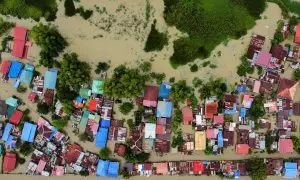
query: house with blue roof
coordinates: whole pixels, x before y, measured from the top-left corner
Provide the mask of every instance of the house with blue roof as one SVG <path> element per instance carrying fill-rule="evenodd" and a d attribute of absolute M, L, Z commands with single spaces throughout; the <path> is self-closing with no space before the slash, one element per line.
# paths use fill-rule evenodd
<path fill-rule="evenodd" d="M 165 82 L 161 84 L 159 88 L 159 92 L 158 97 L 166 99 L 164 98 L 168 98 L 171 91 L 171 85 L 169 83 Z"/>
<path fill-rule="evenodd" d="M 54 90 L 56 89 L 56 85 L 57 79 L 58 70 L 54 69 L 51 69 L 47 70 L 45 74 L 44 87 L 46 89 L 50 89 Z"/>
<path fill-rule="evenodd" d="M 119 162 L 110 162 L 108 168 L 107 176 L 110 177 L 116 178 L 118 176 L 119 172 Z"/>
<path fill-rule="evenodd" d="M 242 107 L 241 109 L 240 107 L 240 116 L 243 118 L 247 117 L 246 116 L 246 108 Z"/>
<path fill-rule="evenodd" d="M 23 67 L 23 64 L 20 62 L 16 61 L 12 61 L 8 74 L 8 78 L 18 78 Z"/>
<path fill-rule="evenodd" d="M 224 140 L 222 131 L 219 131 L 217 137 L 218 147 L 222 147 L 220 148 L 224 147 Z"/>
<path fill-rule="evenodd" d="M 284 178 L 296 178 L 297 176 L 297 163 L 293 162 L 285 162 L 284 170 L 283 175 L 284 173 Z"/>
<path fill-rule="evenodd" d="M 109 128 L 110 126 L 111 121 L 110 120 L 102 119 L 101 118 L 100 127 L 105 128 Z"/>
<path fill-rule="evenodd" d="M 13 128 L 13 125 L 9 123 L 7 123 L 4 130 L 3 135 L 1 139 L 1 140 L 6 142 L 9 138 L 11 132 Z"/>
<path fill-rule="evenodd" d="M 156 116 L 156 117 L 160 117 L 171 118 L 172 114 L 172 102 L 162 101 L 158 101 Z"/>
<path fill-rule="evenodd" d="M 27 85 L 30 85 L 31 82 L 33 77 L 34 71 L 34 66 L 29 64 L 26 64 L 24 70 L 23 69 L 20 77 L 20 83 L 23 83 Z"/>
<path fill-rule="evenodd" d="M 103 177 L 111 177 L 116 178 L 118 176 L 119 170 L 119 162 L 113 162 L 105 160 L 99 160 L 98 163 L 96 171 L 96 176 Z"/>
<path fill-rule="evenodd" d="M 6 99 L 5 103 L 9 106 L 14 107 L 12 108 L 16 108 L 18 105 L 18 100 L 17 99 L 13 97 L 8 97 L 10 98 Z"/>
<path fill-rule="evenodd" d="M 107 140 L 108 134 L 108 128 L 104 128 L 100 127 L 96 135 L 96 145 L 97 147 L 102 148 L 106 147 Z"/>
<path fill-rule="evenodd" d="M 37 125 L 26 122 L 25 121 L 24 126 L 22 132 L 21 139 L 22 141 L 29 142 L 33 142 L 34 140 L 37 128 Z"/>

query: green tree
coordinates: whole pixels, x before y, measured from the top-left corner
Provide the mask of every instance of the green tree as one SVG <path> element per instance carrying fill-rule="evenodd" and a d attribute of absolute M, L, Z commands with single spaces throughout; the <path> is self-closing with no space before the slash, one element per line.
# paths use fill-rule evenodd
<path fill-rule="evenodd" d="M 87 134 L 83 133 L 82 133 L 78 135 L 79 139 L 79 140 L 84 142 L 88 140 L 88 138 Z"/>
<path fill-rule="evenodd" d="M 172 87 L 171 91 L 170 96 L 172 99 L 172 101 L 176 103 L 177 102 L 183 102 L 188 98 L 191 93 L 191 87 L 190 87 L 187 85 L 185 80 L 181 80 L 177 82 L 172 85 Z"/>
<path fill-rule="evenodd" d="M 141 74 L 141 72 L 137 69 L 128 68 L 123 65 L 120 65 L 114 69 L 114 73 L 113 73 L 112 77 L 108 78 L 105 79 L 103 89 L 105 94 L 108 96 L 116 98 L 134 98 L 140 96 L 143 90 L 145 82 L 149 79 L 149 77 L 145 75 Z"/>
<path fill-rule="evenodd" d="M 106 148 L 102 148 L 99 153 L 99 157 L 102 159 L 108 159 L 111 154 L 111 150 L 109 148 L 105 147 Z"/>
<path fill-rule="evenodd" d="M 85 169 L 85 170 L 80 171 L 79 173 L 80 175 L 85 177 L 89 176 L 89 171 Z"/>
<path fill-rule="evenodd" d="M 300 139 L 298 137 L 294 136 L 290 137 L 292 138 L 294 149 L 299 155 L 300 153 Z"/>
<path fill-rule="evenodd" d="M 63 112 L 64 112 L 69 115 L 73 113 L 74 107 L 73 102 L 71 101 L 67 101 L 62 103 L 63 105 Z"/>
<path fill-rule="evenodd" d="M 300 70 L 298 69 L 294 71 L 294 78 L 296 81 L 300 81 Z"/>
<path fill-rule="evenodd" d="M 223 79 L 222 78 L 218 78 L 214 80 L 214 79 L 211 78 L 207 83 L 201 85 L 200 89 L 199 87 L 200 97 L 201 99 L 205 99 L 210 97 L 213 96 L 217 96 L 218 99 L 222 99 L 225 92 L 226 94 L 227 90 L 227 86 Z"/>
<path fill-rule="evenodd" d="M 76 13 L 76 9 L 74 3 L 74 1 L 72 0 L 65 0 L 64 4 L 65 10 L 65 15 L 70 17 L 75 15 Z"/>
<path fill-rule="evenodd" d="M 142 62 L 139 66 L 139 68 L 140 68 L 142 72 L 150 72 L 152 67 L 152 66 L 151 62 L 147 61 Z"/>
<path fill-rule="evenodd" d="M 68 123 L 68 120 L 62 119 L 58 120 L 52 120 L 52 125 L 58 130 L 63 130 L 65 126 L 66 127 Z"/>
<path fill-rule="evenodd" d="M 171 77 L 169 80 L 170 83 L 174 83 L 175 81 L 175 77 Z"/>
<path fill-rule="evenodd" d="M 90 18 L 93 14 L 93 10 L 88 9 L 86 10 L 82 7 L 84 6 L 81 6 L 75 10 L 77 11 L 75 12 L 79 13 L 82 18 L 86 20 Z"/>
<path fill-rule="evenodd" d="M 252 180 L 265 180 L 267 177 L 267 168 L 266 164 L 265 164 L 263 159 L 255 158 L 253 158 L 248 160 L 248 168 L 249 176 L 250 176 Z"/>
<path fill-rule="evenodd" d="M 211 155 L 213 152 L 213 148 L 211 146 L 207 146 L 205 150 L 204 151 L 205 155 Z"/>
<path fill-rule="evenodd" d="M 25 159 L 21 157 L 17 157 L 17 159 L 18 163 L 22 165 L 23 164 L 27 161 Z"/>
<path fill-rule="evenodd" d="M 50 106 L 48 104 L 41 102 L 43 103 L 38 103 L 37 106 L 37 112 L 41 114 L 48 114 L 50 110 Z"/>
<path fill-rule="evenodd" d="M 108 63 L 104 62 L 99 62 L 97 65 L 96 70 L 95 68 L 95 73 L 97 74 L 101 74 L 99 73 L 103 72 L 107 71 L 110 67 L 110 65 Z"/>
<path fill-rule="evenodd" d="M 89 84 L 91 80 L 90 71 L 90 66 L 85 62 L 79 60 L 77 54 L 73 53 L 69 54 L 64 54 L 61 64 L 61 67 L 59 75 L 59 80 L 60 80 L 62 84 L 68 85 L 73 89 L 78 91 L 81 86 L 82 85 Z"/>
<path fill-rule="evenodd" d="M 126 170 L 125 169 L 121 171 L 120 174 L 120 176 L 121 174 L 124 179 L 129 179 L 131 177 L 130 173 Z"/>
<path fill-rule="evenodd" d="M 161 84 L 165 78 L 166 77 L 165 73 L 159 73 L 151 72 L 150 75 L 151 78 L 156 80 L 156 82 L 157 84 Z"/>
<path fill-rule="evenodd" d="M 34 150 L 33 146 L 31 146 L 33 145 L 27 142 L 23 142 L 20 147 L 20 150 L 19 151 L 22 155 L 27 156 L 33 152 Z"/>
<path fill-rule="evenodd" d="M 194 64 L 190 67 L 190 71 L 193 72 L 197 72 L 198 70 L 198 66 L 195 64 Z"/>
<path fill-rule="evenodd" d="M 158 51 L 162 50 L 164 46 L 168 44 L 168 38 L 166 34 L 160 32 L 155 28 L 156 24 L 156 20 L 155 20 L 151 27 L 151 30 L 147 39 L 144 50 L 147 52 L 154 51 Z"/>
<path fill-rule="evenodd" d="M 176 148 L 176 147 L 184 144 L 184 140 L 182 134 L 182 132 L 180 131 L 177 133 L 178 134 L 172 137 L 172 142 L 171 146 L 172 148 Z"/>
<path fill-rule="evenodd" d="M 129 114 L 132 110 L 134 107 L 133 103 L 129 102 L 126 102 L 122 104 L 120 106 L 119 104 L 119 109 L 122 114 L 125 115 Z"/>
<path fill-rule="evenodd" d="M 21 84 L 21 85 L 18 86 L 17 91 L 17 92 L 21 93 L 25 93 L 27 90 L 27 88 Z"/>
<path fill-rule="evenodd" d="M 136 126 L 135 125 L 133 121 L 133 119 L 128 119 L 126 122 L 129 128 L 132 129 Z"/>
<path fill-rule="evenodd" d="M 39 61 L 40 64 L 46 67 L 52 66 L 54 61 L 54 58 L 59 56 L 59 53 L 61 53 L 67 45 L 67 43 L 65 40 L 55 27 L 50 25 L 37 24 L 29 31 L 29 35 L 30 39 L 34 40 L 37 45 L 41 47 L 41 50 L 40 55 L 41 59 Z"/>
<path fill-rule="evenodd" d="M 2 19 L 4 18 L 0 18 L 0 36 L 4 35 L 5 33 L 15 26 L 15 24 L 13 23 L 7 22 Z"/>
<path fill-rule="evenodd" d="M 124 155 L 125 156 L 123 156 L 126 161 L 131 163 L 144 162 L 148 161 L 150 156 L 150 153 L 140 152 L 142 153 L 136 154 L 134 153 L 130 147 L 127 147 L 126 151 Z"/>
<path fill-rule="evenodd" d="M 252 105 L 249 112 L 250 114 L 250 118 L 255 121 L 255 126 L 257 129 L 258 125 L 258 120 L 259 118 L 264 116 L 265 115 L 264 104 L 264 97 L 261 95 L 257 95 L 259 96 L 255 96 L 254 101 L 253 99 Z"/>
<path fill-rule="evenodd" d="M 75 99 L 78 95 L 78 93 L 70 88 L 70 86 L 66 84 L 62 83 L 58 83 L 57 85 L 56 94 L 57 99 L 61 101 L 62 102 L 71 101 Z"/>

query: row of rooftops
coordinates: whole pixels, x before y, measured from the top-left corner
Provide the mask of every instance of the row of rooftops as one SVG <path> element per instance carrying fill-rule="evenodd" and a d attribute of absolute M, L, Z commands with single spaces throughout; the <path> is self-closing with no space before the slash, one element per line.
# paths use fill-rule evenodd
<path fill-rule="evenodd" d="M 205 161 L 188 161 L 162 162 L 144 163 L 140 163 L 136 164 L 126 163 L 123 168 L 132 176 L 140 176 L 163 175 L 205 175 L 210 176 L 221 175 L 228 178 L 240 178 L 240 176 L 245 176 L 249 175 L 248 170 L 248 164 L 247 160 L 225 161 L 227 160 L 219 161 Z M 282 176 L 285 178 L 295 178 L 299 177 L 300 160 L 296 160 L 292 162 L 281 159 L 265 159 L 264 161 L 267 166 L 267 175 L 277 175 Z"/>

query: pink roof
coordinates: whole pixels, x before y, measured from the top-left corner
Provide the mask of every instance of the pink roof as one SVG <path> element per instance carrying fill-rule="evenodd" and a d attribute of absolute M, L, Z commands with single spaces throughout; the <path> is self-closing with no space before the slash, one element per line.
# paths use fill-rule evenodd
<path fill-rule="evenodd" d="M 18 40 L 14 40 L 13 44 L 12 55 L 19 58 L 23 58 L 24 54 L 25 41 Z"/>
<path fill-rule="evenodd" d="M 168 163 L 157 163 L 156 166 L 156 173 L 158 174 L 167 175 L 168 173 Z"/>
<path fill-rule="evenodd" d="M 64 173 L 64 167 L 62 166 L 58 166 L 57 165 L 56 170 L 52 170 L 52 175 L 55 176 L 62 176 Z"/>
<path fill-rule="evenodd" d="M 157 105 L 157 101 L 155 101 L 143 100 L 143 105 L 147 107 L 156 107 Z"/>
<path fill-rule="evenodd" d="M 10 172 L 14 170 L 16 166 L 16 158 L 17 160 L 16 154 L 11 152 L 7 152 L 4 157 L 2 169 L 5 172 Z"/>
<path fill-rule="evenodd" d="M 184 125 L 190 125 L 192 120 L 194 119 L 193 116 L 193 114 L 192 109 L 186 106 L 186 107 L 183 108 L 182 111 Z"/>
<path fill-rule="evenodd" d="M 41 172 L 43 171 L 46 165 L 46 162 L 42 160 L 40 160 L 37 167 L 36 171 L 40 173 Z"/>
<path fill-rule="evenodd" d="M 278 144 L 279 151 L 281 154 L 292 153 L 293 151 L 293 143 L 291 139 L 280 139 L 279 142 L 279 146 Z"/>
<path fill-rule="evenodd" d="M 17 27 L 13 28 L 13 35 L 15 40 L 19 40 L 24 41 L 26 40 L 27 30 L 26 28 L 22 27 Z"/>
<path fill-rule="evenodd" d="M 38 120 L 38 126 L 42 126 L 46 124 L 47 122 L 44 118 L 40 116 Z"/>
<path fill-rule="evenodd" d="M 11 117 L 10 116 L 9 121 L 11 124 L 18 125 L 21 120 L 21 119 L 23 115 L 24 114 L 20 111 L 19 110 L 15 110 Z"/>
<path fill-rule="evenodd" d="M 29 48 L 25 48 L 26 39 L 27 33 L 27 29 L 22 27 L 15 27 L 13 30 L 14 39 L 12 53 L 13 56 L 21 58 L 25 58 L 27 57 L 28 49 Z"/>
<path fill-rule="evenodd" d="M 260 85 L 261 87 L 261 82 L 257 80 L 255 80 L 254 82 L 253 89 L 254 94 L 255 93 L 259 93 Z"/>
<path fill-rule="evenodd" d="M 2 60 L 2 63 L 0 72 L 3 74 L 7 74 L 10 68 L 11 62 L 7 60 Z"/>
<path fill-rule="evenodd" d="M 247 155 L 249 151 L 249 145 L 247 144 L 237 144 L 236 147 L 236 153 L 239 154 L 243 155 Z"/>
<path fill-rule="evenodd" d="M 271 61 L 272 54 L 268 52 L 261 51 L 258 55 L 258 59 L 256 63 L 257 65 L 265 67 L 269 67 L 270 59 Z"/>
<path fill-rule="evenodd" d="M 224 122 L 224 116 L 222 115 L 218 115 L 220 116 L 214 116 L 214 124 L 223 124 Z"/>
<path fill-rule="evenodd" d="M 206 135 L 207 139 L 212 139 L 216 138 L 215 130 L 210 128 L 206 130 Z"/>
<path fill-rule="evenodd" d="M 253 101 L 254 100 L 250 95 L 244 94 L 243 99 L 243 104 L 245 108 L 250 108 Z"/>
<path fill-rule="evenodd" d="M 296 31 L 295 35 L 294 42 L 299 43 L 300 43 L 300 25 L 299 23 L 296 27 Z"/>
<path fill-rule="evenodd" d="M 35 91 L 34 93 L 33 91 L 29 94 L 28 99 L 29 100 L 33 102 L 35 101 L 36 97 Z"/>

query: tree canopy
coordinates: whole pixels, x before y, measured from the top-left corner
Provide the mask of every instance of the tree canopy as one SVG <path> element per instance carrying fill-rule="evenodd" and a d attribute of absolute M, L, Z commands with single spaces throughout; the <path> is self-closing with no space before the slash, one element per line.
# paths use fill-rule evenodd
<path fill-rule="evenodd" d="M 65 40 L 55 27 L 51 25 L 44 25 L 40 23 L 40 24 L 35 25 L 29 32 L 29 37 L 33 40 L 34 40 L 37 45 L 41 47 L 41 50 L 40 55 L 41 59 L 39 61 L 40 64 L 46 67 L 51 66 L 53 65 L 55 56 L 56 57 L 58 57 L 59 53 L 63 52 L 64 48 L 67 46 L 67 42 Z"/>
<path fill-rule="evenodd" d="M 167 35 L 158 31 L 155 26 L 156 25 L 156 21 L 154 21 L 154 22 L 151 26 L 151 30 L 148 36 L 147 41 L 146 41 L 144 50 L 147 52 L 154 51 L 158 51 L 162 50 L 164 46 L 168 44 L 168 40 Z"/>
<path fill-rule="evenodd" d="M 143 90 L 145 82 L 150 78 L 146 75 L 142 74 L 139 70 L 139 69 L 132 68 L 128 68 L 124 65 L 117 66 L 114 70 L 112 77 L 108 78 L 105 79 L 103 89 L 105 94 L 111 97 L 118 98 L 129 98 L 136 97 L 140 96 Z"/>
<path fill-rule="evenodd" d="M 99 157 L 102 159 L 108 159 L 111 153 L 111 150 L 109 148 L 105 147 L 106 148 L 102 148 L 99 153 Z"/>
<path fill-rule="evenodd" d="M 300 81 L 300 70 L 298 69 L 294 71 L 294 78 L 296 81 Z"/>
<path fill-rule="evenodd" d="M 37 112 L 41 114 L 48 114 L 50 110 L 50 106 L 48 104 L 44 103 L 38 103 L 37 106 Z"/>
<path fill-rule="evenodd" d="M 69 54 L 64 54 L 61 64 L 61 68 L 60 72 L 58 76 L 60 81 L 60 83 L 71 86 L 71 89 L 78 90 L 79 90 L 80 86 L 82 85 L 89 84 L 91 80 L 90 71 L 90 67 L 88 63 L 79 60 L 77 54 L 73 53 Z"/>
<path fill-rule="evenodd" d="M 250 118 L 256 122 L 256 125 L 258 125 L 258 122 L 257 122 L 259 118 L 264 116 L 265 115 L 264 104 L 264 99 L 263 95 L 257 95 L 259 96 L 255 96 L 254 101 L 253 99 L 252 105 L 249 112 L 250 114 Z"/>
<path fill-rule="evenodd" d="M 266 164 L 265 164 L 263 159 L 255 158 L 253 158 L 248 160 L 248 168 L 249 174 L 252 180 L 265 180 L 267 177 L 267 168 Z"/>
<path fill-rule="evenodd" d="M 192 91 L 191 87 L 188 86 L 185 80 L 181 80 L 177 82 L 172 85 L 172 89 L 171 90 L 170 96 L 173 102 L 183 102 L 188 98 Z"/>
<path fill-rule="evenodd" d="M 122 114 L 126 115 L 131 112 L 131 111 L 134 107 L 133 103 L 129 102 L 124 102 L 126 103 L 122 103 L 119 107 L 119 109 Z"/>
<path fill-rule="evenodd" d="M 217 96 L 219 100 L 220 99 L 223 98 L 224 93 L 227 92 L 227 86 L 225 82 L 224 82 L 222 78 L 218 78 L 214 80 L 212 79 L 210 79 L 207 83 L 203 83 L 200 87 L 199 89 L 200 97 L 201 99 L 205 99 L 210 97 L 213 96 Z"/>

